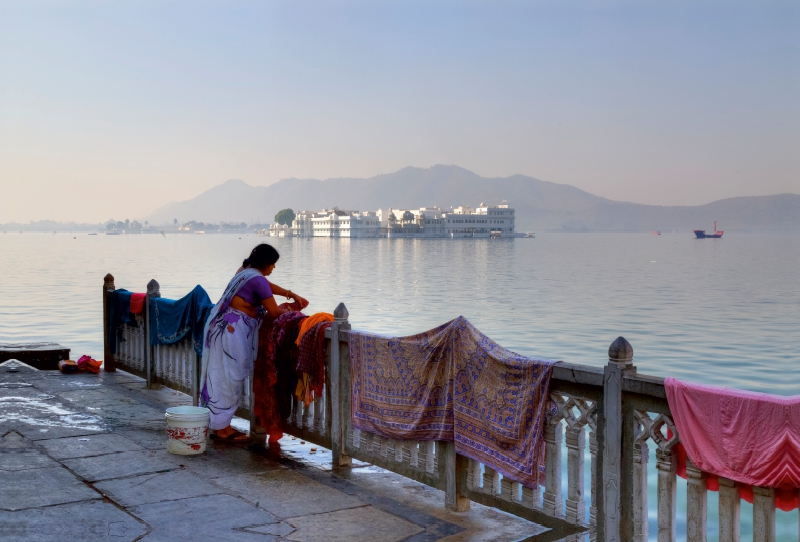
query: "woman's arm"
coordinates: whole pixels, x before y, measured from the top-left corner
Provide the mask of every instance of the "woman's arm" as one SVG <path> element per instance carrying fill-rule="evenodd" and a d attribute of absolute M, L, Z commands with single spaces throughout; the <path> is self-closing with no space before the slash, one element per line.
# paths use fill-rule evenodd
<path fill-rule="evenodd" d="M 289 311 L 280 307 L 279 307 L 275 300 L 274 296 L 270 297 L 262 301 L 262 305 L 267 312 L 270 317 L 274 319 Z"/>
<path fill-rule="evenodd" d="M 290 298 L 298 302 L 303 306 L 309 305 L 308 304 L 307 300 L 296 294 L 270 281 L 270 286 L 274 295 L 279 295 L 285 297 Z"/>

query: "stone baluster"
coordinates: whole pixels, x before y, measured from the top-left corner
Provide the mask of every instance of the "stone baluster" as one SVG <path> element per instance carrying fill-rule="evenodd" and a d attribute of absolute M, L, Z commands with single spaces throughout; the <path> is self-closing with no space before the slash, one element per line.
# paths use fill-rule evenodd
<path fill-rule="evenodd" d="M 718 480 L 719 484 L 719 542 L 738 542 L 740 539 L 740 498 L 734 481 L 729 479 L 720 477 Z"/>
<path fill-rule="evenodd" d="M 568 428 L 565 435 L 565 440 L 567 451 L 567 484 L 566 519 L 574 523 L 585 524 L 584 477 L 584 466 L 585 432 L 583 426 Z"/>
<path fill-rule="evenodd" d="M 522 491 L 523 485 L 520 483 L 515 481 L 511 483 L 511 498 L 513 502 L 522 503 L 523 501 L 523 489 Z"/>
<path fill-rule="evenodd" d="M 184 352 L 180 374 L 179 376 L 181 385 L 185 388 L 190 388 L 190 384 L 188 374 L 188 368 L 193 358 L 192 341 L 187 340 L 184 346 Z"/>
<path fill-rule="evenodd" d="M 665 451 L 658 448 L 656 452 L 656 468 L 658 472 L 658 490 L 657 506 L 658 542 L 676 542 L 676 462 L 671 451 Z"/>
<path fill-rule="evenodd" d="M 562 428 L 561 420 L 558 418 L 553 418 L 545 427 L 544 435 L 545 447 L 545 489 L 543 499 L 543 511 L 548 514 L 555 516 L 563 516 L 563 503 L 561 477 L 561 468 L 562 460 L 561 456 Z"/>
<path fill-rule="evenodd" d="M 444 455 L 445 499 L 446 509 L 453 511 L 465 511 L 470 509 L 470 501 L 466 494 L 468 481 L 467 480 L 470 469 L 470 460 L 464 456 L 457 454 L 454 442 L 439 442 L 437 452 Z M 442 461 L 441 455 L 438 461 Z"/>
<path fill-rule="evenodd" d="M 590 432 L 589 439 L 589 446 L 591 462 L 591 474 L 590 487 L 591 495 L 590 518 L 590 536 L 591 542 L 595 542 L 597 538 L 596 527 L 597 529 L 597 496 L 598 492 L 597 483 L 597 463 L 598 445 L 595 428 Z"/>
<path fill-rule="evenodd" d="M 172 354 L 170 368 L 170 382 L 173 387 L 177 381 L 177 373 L 178 365 L 180 361 L 181 350 L 180 343 L 174 345 L 174 347 L 172 350 Z"/>
<path fill-rule="evenodd" d="M 643 440 L 634 446 L 633 467 L 633 485 L 634 507 L 633 511 L 634 533 L 634 542 L 647 542 L 649 535 L 647 485 L 647 469 L 649 450 L 646 442 Z"/>
<path fill-rule="evenodd" d="M 514 491 L 514 482 L 505 476 L 501 476 L 500 483 L 500 490 L 499 494 L 502 499 L 513 502 L 520 500 L 515 498 Z"/>
<path fill-rule="evenodd" d="M 294 406 L 292 424 L 293 425 L 298 428 L 302 428 L 303 424 L 302 419 L 304 407 L 302 401 L 295 396 L 293 396 L 293 400 Z"/>
<path fill-rule="evenodd" d="M 468 463 L 467 484 L 467 489 L 474 491 L 480 491 L 480 482 L 481 472 L 480 463 L 472 459 L 470 459 Z"/>
<path fill-rule="evenodd" d="M 398 463 L 402 463 L 404 459 L 403 450 L 404 446 L 402 440 L 394 440 L 394 460 Z"/>
<path fill-rule="evenodd" d="M 635 368 L 632 363 L 633 349 L 629 342 L 622 337 L 618 337 L 609 348 L 609 362 L 604 369 L 603 410 L 605 418 L 605 429 L 603 441 L 603 470 L 602 474 L 603 484 L 603 519 L 602 526 L 604 537 L 600 537 L 607 542 L 621 542 L 622 502 L 622 486 L 620 482 L 626 474 L 622 472 L 623 413 L 622 404 L 622 380 L 625 375 L 635 373 Z"/>
<path fill-rule="evenodd" d="M 373 444 L 375 435 L 373 433 L 364 431 L 362 433 L 365 438 L 365 441 L 362 448 L 365 453 L 369 454 L 373 454 Z"/>
<path fill-rule="evenodd" d="M 523 485 L 522 490 L 521 501 L 523 505 L 529 508 L 533 508 L 538 510 L 542 510 L 541 501 L 541 492 L 539 487 L 535 488 L 531 488 Z"/>
<path fill-rule="evenodd" d="M 314 412 L 313 416 L 314 422 L 314 432 L 322 436 L 325 432 L 324 411 L 324 397 L 319 396 L 315 397 L 313 405 L 314 407 Z"/>
<path fill-rule="evenodd" d="M 111 305 L 110 292 L 115 291 L 114 277 L 109 273 L 104 278 L 102 294 L 103 308 L 103 329 L 104 351 L 103 355 L 104 359 L 103 369 L 107 372 L 115 372 L 116 366 L 113 354 L 111 354 L 111 345 L 109 339 L 109 332 L 111 324 L 110 319 L 110 313 Z"/>
<path fill-rule="evenodd" d="M 483 480 L 483 485 L 482 492 L 492 495 L 498 495 L 500 492 L 500 473 L 499 473 L 487 465 L 484 465 Z"/>
<path fill-rule="evenodd" d="M 350 411 L 351 391 L 349 347 L 344 348 L 339 339 L 340 331 L 347 331 L 351 328 L 348 321 L 349 313 L 344 304 L 340 303 L 334 311 L 334 321 L 331 326 L 330 365 L 330 373 L 331 415 L 332 419 L 331 430 L 331 436 L 333 463 L 333 467 L 350 467 L 352 463 L 350 456 L 346 455 L 346 436 L 350 427 Z M 342 356 L 343 351 L 347 352 L 349 356 Z"/>
<path fill-rule="evenodd" d="M 352 446 L 357 449 L 361 449 L 361 431 L 358 429 L 352 429 L 351 434 L 352 442 Z"/>
<path fill-rule="evenodd" d="M 253 380 L 252 376 L 248 376 L 244 382 L 244 386 L 243 399 L 241 407 L 245 408 L 248 412 L 249 421 L 252 422 L 254 417 L 252 416 L 253 408 L 253 396 L 252 392 L 253 388 Z"/>
<path fill-rule="evenodd" d="M 313 402 L 306 406 L 303 402 L 302 405 L 302 428 L 310 432 L 314 431 L 313 430 Z"/>
<path fill-rule="evenodd" d="M 386 438 L 380 437 L 379 454 L 380 458 L 384 460 L 388 459 L 388 439 Z"/>
<path fill-rule="evenodd" d="M 144 373 L 146 363 L 145 346 L 145 333 L 143 328 L 144 324 L 143 318 L 140 318 L 140 327 L 137 332 L 137 367 Z"/>
<path fill-rule="evenodd" d="M 127 363 L 126 356 L 127 332 L 126 325 L 122 324 L 117 329 L 115 335 L 116 341 L 116 348 L 115 365 L 118 360 L 123 366 Z"/>
<path fill-rule="evenodd" d="M 190 372 L 191 378 L 191 393 L 194 405 L 199 407 L 200 391 L 204 383 L 199 381 L 202 375 L 202 355 L 197 355 L 196 352 Z"/>
<path fill-rule="evenodd" d="M 771 488 L 753 487 L 754 496 L 753 507 L 753 542 L 775 542 L 776 538 L 776 530 L 775 523 L 776 519 L 775 504 L 775 490 Z"/>
<path fill-rule="evenodd" d="M 703 474 L 691 461 L 687 459 L 686 471 L 687 479 L 687 542 L 706 542 L 707 538 L 707 491 Z"/>
<path fill-rule="evenodd" d="M 417 441 L 409 441 L 410 452 L 410 456 L 409 463 L 412 467 L 420 468 L 420 464 L 419 451 L 420 443 Z M 424 464 L 424 457 L 423 462 Z"/>
<path fill-rule="evenodd" d="M 430 473 L 434 473 L 436 468 L 436 462 L 435 451 L 436 443 L 433 441 L 427 441 L 425 444 L 426 468 L 426 472 Z"/>

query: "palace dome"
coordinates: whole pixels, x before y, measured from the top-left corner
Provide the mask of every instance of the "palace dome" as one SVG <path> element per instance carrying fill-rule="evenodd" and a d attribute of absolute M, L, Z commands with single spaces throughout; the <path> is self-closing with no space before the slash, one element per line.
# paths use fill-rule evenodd
<path fill-rule="evenodd" d="M 415 220 L 414 214 L 409 211 L 405 211 L 403 215 L 403 220 L 406 221 L 411 221 Z"/>

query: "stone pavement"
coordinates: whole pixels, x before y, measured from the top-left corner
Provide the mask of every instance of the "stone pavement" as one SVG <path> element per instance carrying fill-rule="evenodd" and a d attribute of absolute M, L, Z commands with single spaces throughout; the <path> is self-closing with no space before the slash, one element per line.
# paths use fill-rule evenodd
<path fill-rule="evenodd" d="M 123 372 L 69 375 L 51 371 L 38 371 L 15 361 L 0 364 L 0 540 L 10 541 L 133 540 L 178 542 L 183 540 L 332 542 L 356 540 L 397 541 L 504 541 L 553 539 L 540 526 L 474 503 L 470 512 L 446 512 L 443 493 L 379 468 L 357 462 L 352 469 L 331 470 L 330 451 L 320 448 L 313 454 L 310 445 L 286 436 L 279 450 L 209 442 L 205 455 L 179 456 L 166 453 L 164 409 L 189 402 L 188 396 L 169 389 L 147 390 L 143 380 Z M 241 429 L 246 429 L 245 421 L 236 419 Z"/>

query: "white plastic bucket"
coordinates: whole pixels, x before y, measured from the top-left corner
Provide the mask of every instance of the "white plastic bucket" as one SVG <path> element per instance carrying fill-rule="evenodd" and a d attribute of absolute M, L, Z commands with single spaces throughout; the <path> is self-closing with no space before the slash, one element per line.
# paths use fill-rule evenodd
<path fill-rule="evenodd" d="M 179 455 L 191 455 L 200 454 L 205 451 L 210 417 L 210 411 L 204 407 L 182 406 L 168 408 L 166 412 L 167 434 L 167 452 Z"/>

